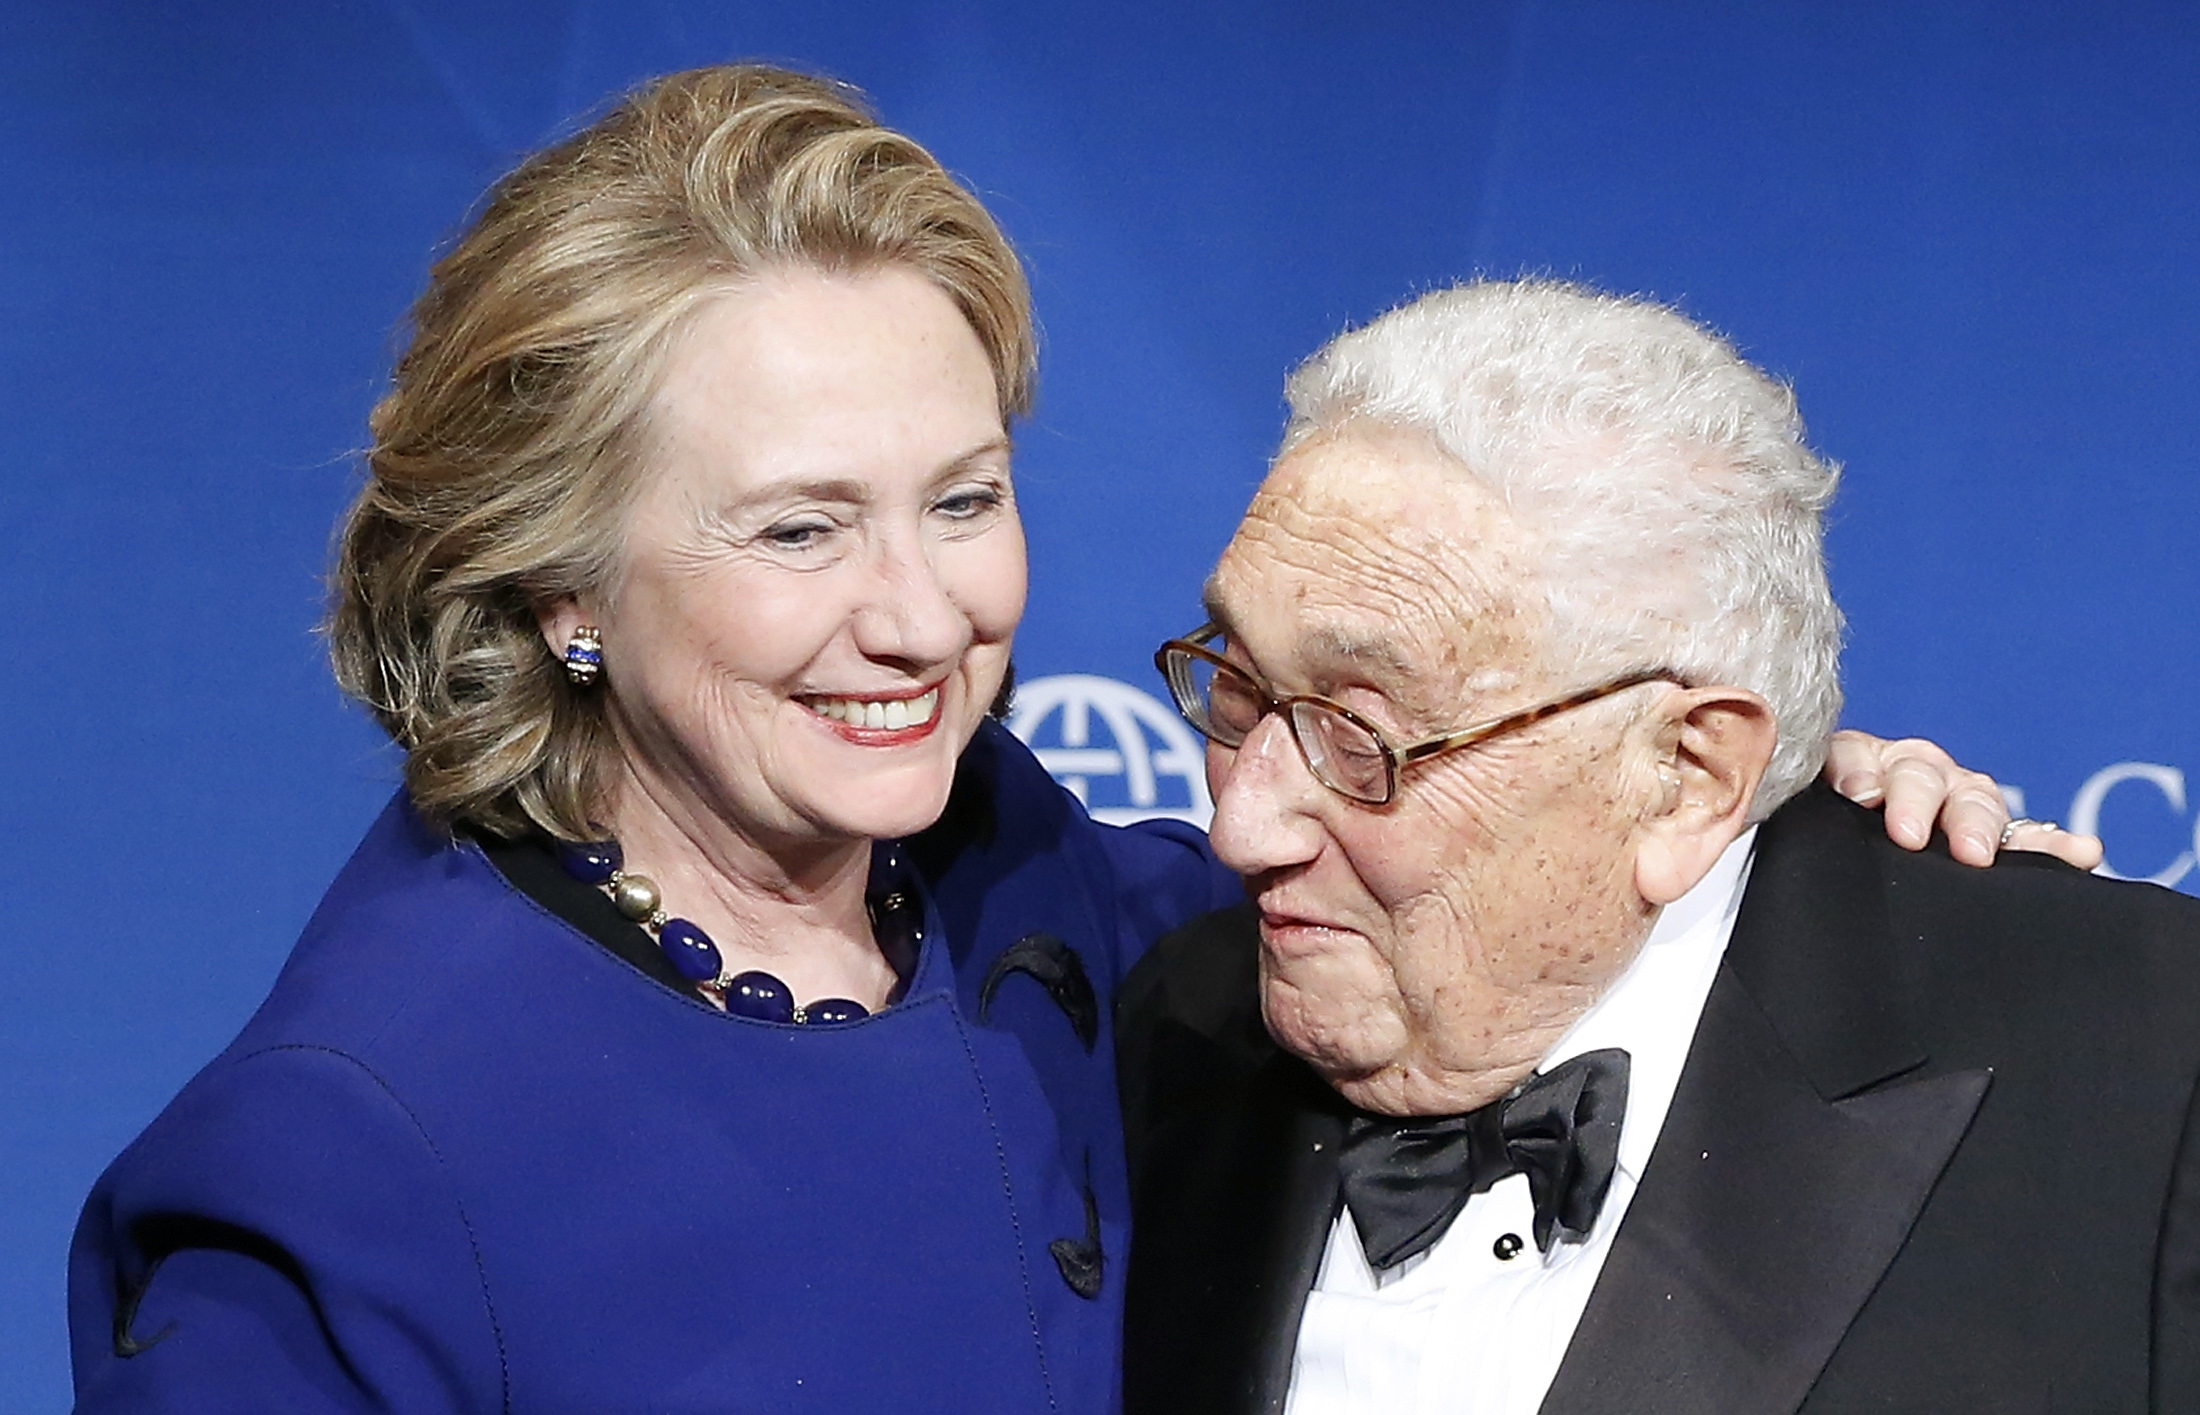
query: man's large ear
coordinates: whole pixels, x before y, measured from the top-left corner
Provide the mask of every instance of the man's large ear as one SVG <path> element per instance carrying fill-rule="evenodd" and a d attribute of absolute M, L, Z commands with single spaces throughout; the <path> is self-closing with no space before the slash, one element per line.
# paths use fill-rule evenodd
<path fill-rule="evenodd" d="M 1639 827 L 1634 869 L 1637 890 L 1648 903 L 1660 906 L 1672 903 L 1703 878 L 1724 850 L 1747 826 L 1750 807 L 1778 740 L 1775 714 L 1763 696 L 1739 687 L 1715 686 L 1672 690 L 1656 708 L 1650 723 L 1658 787 Z"/>

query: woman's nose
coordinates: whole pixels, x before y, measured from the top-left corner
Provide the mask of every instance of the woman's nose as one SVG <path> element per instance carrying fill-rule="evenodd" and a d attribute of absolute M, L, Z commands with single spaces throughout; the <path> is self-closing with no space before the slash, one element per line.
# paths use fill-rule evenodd
<path fill-rule="evenodd" d="M 877 546 L 869 601 L 856 623 L 858 648 L 869 657 L 901 660 L 917 668 L 934 667 L 952 660 L 968 646 L 972 634 L 969 617 L 957 602 L 920 537 L 894 537 Z"/>

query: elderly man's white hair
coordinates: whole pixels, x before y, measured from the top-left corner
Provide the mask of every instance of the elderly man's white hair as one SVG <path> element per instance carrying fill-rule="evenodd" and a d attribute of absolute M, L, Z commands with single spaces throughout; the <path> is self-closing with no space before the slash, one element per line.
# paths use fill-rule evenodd
<path fill-rule="evenodd" d="M 1292 413 L 1282 450 L 1361 419 L 1426 433 L 1499 499 L 1539 546 L 1552 622 L 1546 651 L 1555 674 L 1583 684 L 1637 667 L 1670 669 L 1693 683 L 1743 686 L 1764 695 L 1778 716 L 1778 745 L 1751 812 L 1759 820 L 1814 777 L 1841 704 L 1838 669 L 1842 622 L 1825 577 L 1821 530 L 1839 471 L 1809 451 L 1791 389 L 1747 363 L 1729 344 L 1666 307 L 1547 280 L 1473 283 L 1428 294 L 1336 339 L 1295 371 L 1286 389 Z"/>

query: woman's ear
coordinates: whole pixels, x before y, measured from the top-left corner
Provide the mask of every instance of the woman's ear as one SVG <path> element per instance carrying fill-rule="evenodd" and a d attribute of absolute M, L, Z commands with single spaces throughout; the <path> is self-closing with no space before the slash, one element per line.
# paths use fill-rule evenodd
<path fill-rule="evenodd" d="M 1747 827 L 1749 810 L 1777 742 L 1777 721 L 1769 704 L 1762 696 L 1743 688 L 1717 686 L 1675 690 L 1657 708 L 1651 728 L 1655 770 L 1662 787 L 1639 826 L 1634 869 L 1636 887 L 1645 901 L 1662 907 L 1681 897 L 1707 873 L 1723 851 Z"/>
<path fill-rule="evenodd" d="M 535 602 L 534 609 L 540 631 L 553 658 L 562 659 L 577 630 L 593 621 L 575 598 L 565 597 L 556 600 Z"/>

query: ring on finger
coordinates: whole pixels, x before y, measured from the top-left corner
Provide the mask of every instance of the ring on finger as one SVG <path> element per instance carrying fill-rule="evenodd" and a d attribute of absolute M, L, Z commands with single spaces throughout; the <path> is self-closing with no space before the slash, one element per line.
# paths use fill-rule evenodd
<path fill-rule="evenodd" d="M 2020 828 L 2035 827 L 2051 832 L 2060 830 L 2060 826 L 2053 822 L 2023 817 L 2017 817 L 2009 820 L 2002 829 L 1999 840 L 1999 845 L 2006 848 Z"/>

